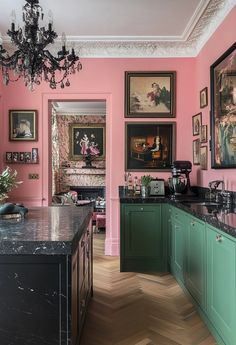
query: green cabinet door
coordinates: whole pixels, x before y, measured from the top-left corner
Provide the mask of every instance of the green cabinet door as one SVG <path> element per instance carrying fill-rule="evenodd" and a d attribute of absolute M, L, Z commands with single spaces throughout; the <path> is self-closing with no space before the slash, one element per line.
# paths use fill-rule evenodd
<path fill-rule="evenodd" d="M 161 204 L 121 204 L 121 220 L 120 257 L 121 271 L 166 271 L 166 247 L 162 229 L 161 214 Z"/>
<path fill-rule="evenodd" d="M 226 345 L 236 345 L 236 244 L 219 231 L 212 227 L 207 225 L 206 229 L 207 231 L 207 311 L 208 317 L 224 341 Z"/>
<path fill-rule="evenodd" d="M 185 282 L 189 292 L 202 309 L 205 309 L 206 281 L 206 242 L 205 223 L 201 222 L 201 221 L 194 217 L 187 217 L 186 240 L 186 254 L 185 277 Z"/>
<path fill-rule="evenodd" d="M 171 254 L 171 216 L 172 206 L 167 204 L 162 204 L 162 227 L 164 235 L 166 238 L 166 244 L 167 256 L 167 260 L 168 270 L 170 270 Z"/>
<path fill-rule="evenodd" d="M 184 281 L 184 271 L 185 251 L 185 241 L 186 219 L 186 215 L 181 211 L 175 208 L 174 207 L 171 213 L 171 271 L 177 280 Z"/>

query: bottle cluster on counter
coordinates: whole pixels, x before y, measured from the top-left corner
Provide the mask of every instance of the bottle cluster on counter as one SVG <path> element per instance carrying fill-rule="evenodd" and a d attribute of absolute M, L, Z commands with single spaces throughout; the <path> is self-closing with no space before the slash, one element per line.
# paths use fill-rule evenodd
<path fill-rule="evenodd" d="M 141 183 L 140 179 L 136 176 L 135 175 L 133 179 L 133 177 L 131 173 L 125 173 L 125 188 L 128 194 L 132 194 L 139 195 L 141 194 Z"/>

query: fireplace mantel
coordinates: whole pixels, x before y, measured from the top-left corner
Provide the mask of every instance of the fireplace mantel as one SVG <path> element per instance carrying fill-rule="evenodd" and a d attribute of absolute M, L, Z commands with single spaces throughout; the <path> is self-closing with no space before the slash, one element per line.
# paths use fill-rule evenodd
<path fill-rule="evenodd" d="M 101 175 L 105 175 L 105 169 L 101 168 L 63 168 L 63 172 L 67 175 Z"/>

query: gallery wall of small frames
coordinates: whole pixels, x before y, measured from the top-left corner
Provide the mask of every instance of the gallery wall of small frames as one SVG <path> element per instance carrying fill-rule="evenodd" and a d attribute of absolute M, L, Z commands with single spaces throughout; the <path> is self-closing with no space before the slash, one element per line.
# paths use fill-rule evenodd
<path fill-rule="evenodd" d="M 208 149 L 207 145 L 202 145 L 207 143 L 208 139 L 207 132 L 208 134 L 208 129 L 207 125 L 203 125 L 202 122 L 202 112 L 192 116 L 192 135 L 195 136 L 199 136 L 199 138 L 193 140 L 193 164 L 196 165 L 200 165 L 201 169 L 203 170 L 207 170 L 207 165 L 208 159 L 207 152 L 208 154 Z M 208 104 L 208 90 L 206 86 L 204 89 L 200 91 L 200 108 L 205 108 Z"/>
<path fill-rule="evenodd" d="M 14 163 L 31 164 L 37 164 L 39 163 L 39 159 L 38 148 L 32 148 L 31 152 L 6 152 L 5 161 L 7 163 Z"/>

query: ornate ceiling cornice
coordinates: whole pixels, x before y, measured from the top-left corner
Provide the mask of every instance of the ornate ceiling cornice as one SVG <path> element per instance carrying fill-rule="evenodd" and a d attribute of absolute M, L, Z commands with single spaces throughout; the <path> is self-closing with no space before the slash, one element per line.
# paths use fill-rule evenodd
<path fill-rule="evenodd" d="M 107 38 L 103 40 L 86 40 L 85 38 L 81 39 L 80 37 L 68 37 L 68 46 L 72 41 L 76 50 L 81 58 L 85 58 L 89 57 L 98 58 L 154 58 L 161 57 L 165 58 L 170 57 L 195 57 L 229 12 L 236 4 L 236 0 L 210 0 L 207 6 L 200 17 L 194 25 L 190 25 L 191 30 L 188 31 L 188 35 L 185 34 L 182 39 L 180 38 L 164 40 L 144 40 L 146 39 L 140 40 L 110 40 Z M 59 40 L 51 47 L 50 51 L 55 54 L 61 49 Z M 10 50 L 10 43 L 7 43 L 7 49 Z"/>

